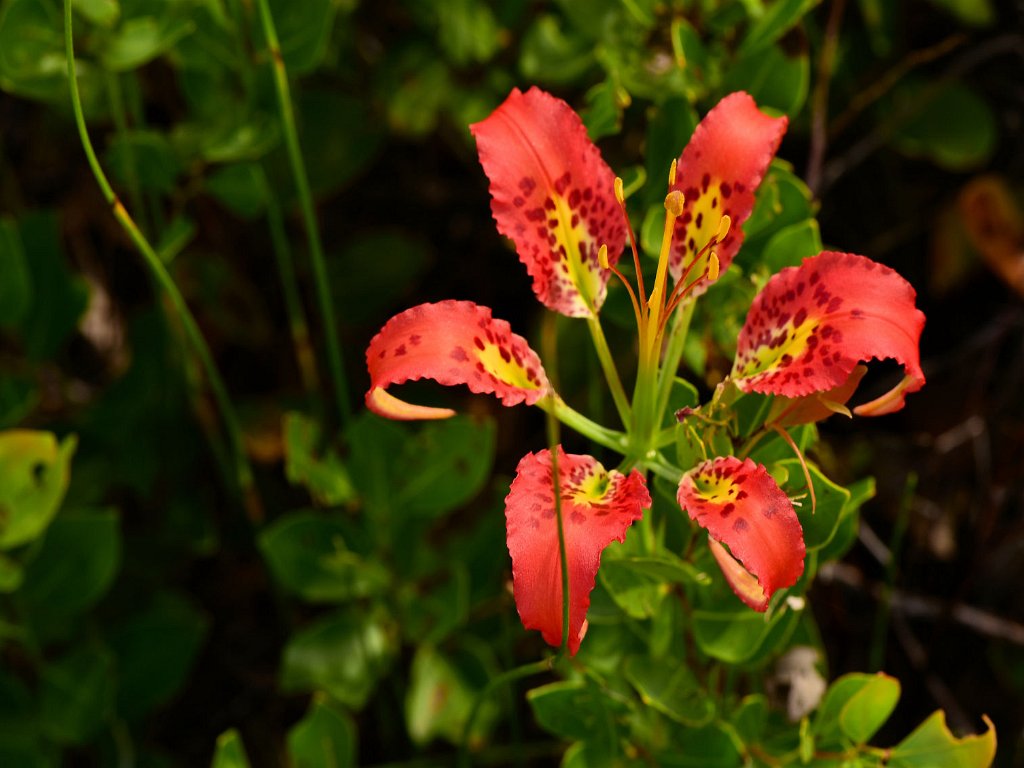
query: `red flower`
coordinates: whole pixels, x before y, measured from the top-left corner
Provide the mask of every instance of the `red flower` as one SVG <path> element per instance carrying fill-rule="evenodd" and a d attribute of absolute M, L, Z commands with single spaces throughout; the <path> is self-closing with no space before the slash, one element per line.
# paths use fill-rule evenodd
<path fill-rule="evenodd" d="M 561 507 L 569 577 L 570 605 L 568 647 L 571 654 L 575 654 L 586 631 L 586 615 L 602 552 L 612 541 L 624 541 L 627 529 L 652 503 L 642 475 L 635 469 L 626 476 L 614 470 L 607 471 L 592 456 L 565 454 L 559 445 L 558 466 Z M 557 646 L 562 642 L 562 578 L 551 455 L 547 449 L 535 454 L 528 454 L 520 461 L 506 501 L 507 543 L 513 565 L 514 597 L 524 628 L 540 630 L 547 643 Z"/>
<path fill-rule="evenodd" d="M 816 394 L 820 399 L 815 407 L 799 402 L 782 403 L 781 424 L 794 424 L 818 420 L 847 401 L 863 373 L 856 364 L 872 359 L 892 358 L 904 366 L 905 378 L 884 396 L 854 409 L 860 415 L 888 414 L 903 407 L 905 394 L 919 390 L 926 382 L 919 360 L 919 339 L 926 318 L 915 306 L 915 291 L 905 280 L 889 268 L 858 255 L 827 251 L 773 276 L 756 297 L 739 336 L 738 348 L 731 377 L 742 391 L 769 393 L 796 401 Z"/>
<path fill-rule="evenodd" d="M 733 457 L 721 457 L 703 463 L 684 475 L 678 487 L 677 500 L 690 516 L 709 532 L 712 552 L 736 595 L 755 610 L 766 611 L 773 592 L 796 583 L 803 571 L 805 548 L 801 526 L 789 499 L 763 467 L 749 459 L 742 461 Z"/>

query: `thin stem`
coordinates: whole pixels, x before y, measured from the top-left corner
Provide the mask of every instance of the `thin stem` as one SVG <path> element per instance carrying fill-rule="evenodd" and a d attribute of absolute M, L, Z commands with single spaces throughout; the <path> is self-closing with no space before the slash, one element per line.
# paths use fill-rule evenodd
<path fill-rule="evenodd" d="M 233 452 L 236 478 L 249 519 L 255 525 L 262 523 L 262 507 L 254 482 L 251 466 L 244 449 L 242 434 L 234 407 L 205 340 L 182 295 L 157 254 L 121 202 L 111 186 L 96 156 L 85 122 L 77 80 L 76 65 L 74 55 L 71 0 L 64 0 L 65 47 L 70 94 L 75 122 L 86 157 L 99 187 L 113 214 L 139 251 L 152 274 L 174 308 L 185 334 L 200 362 L 217 405 Z"/>
<path fill-rule="evenodd" d="M 670 397 L 673 383 L 685 348 L 685 344 L 694 312 L 695 302 L 690 301 L 676 314 L 666 347 L 663 364 L 659 373 L 658 390 L 656 405 L 656 416 L 660 428 Z"/>
<path fill-rule="evenodd" d="M 554 393 L 536 402 L 536 406 L 547 413 L 551 413 L 562 423 L 597 444 L 620 453 L 625 454 L 627 450 L 627 439 L 624 433 L 612 430 L 598 424 L 572 408 L 558 395 Z"/>
<path fill-rule="evenodd" d="M 631 409 L 611 353 L 598 316 L 594 315 L 588 318 L 588 325 L 597 355 L 603 370 L 619 415 L 623 425 L 628 426 L 631 421 Z"/>
<path fill-rule="evenodd" d="M 351 408 L 347 381 L 345 376 L 335 314 L 320 234 L 298 136 L 286 70 L 268 0 L 256 0 L 264 33 L 273 64 L 275 85 L 281 114 L 281 120 L 287 152 L 298 194 L 309 245 L 318 302 L 323 323 L 325 345 L 337 409 L 343 428 L 351 421 Z"/>
<path fill-rule="evenodd" d="M 319 389 L 320 379 L 310 338 L 308 326 L 300 295 L 293 262 L 293 256 L 286 236 L 283 216 L 276 196 L 267 181 L 261 167 L 258 172 L 267 211 L 267 221 L 283 294 L 298 369 L 305 389 L 308 394 L 315 394 Z"/>
<path fill-rule="evenodd" d="M 811 98 L 811 134 L 808 164 L 806 178 L 809 189 L 818 199 L 822 168 L 826 151 L 828 135 L 827 122 L 829 88 L 838 46 L 839 28 L 845 8 L 845 0 L 834 0 L 826 26 L 817 70 L 818 76 Z"/>

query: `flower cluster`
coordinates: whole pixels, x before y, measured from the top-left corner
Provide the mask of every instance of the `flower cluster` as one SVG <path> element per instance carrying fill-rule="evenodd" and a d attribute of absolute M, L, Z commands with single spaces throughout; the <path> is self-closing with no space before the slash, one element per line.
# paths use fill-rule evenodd
<path fill-rule="evenodd" d="M 500 232 L 510 238 L 532 279 L 535 296 L 551 310 L 588 323 L 623 424 L 622 432 L 602 428 L 574 411 L 554 392 L 537 353 L 487 308 L 463 300 L 416 306 L 389 320 L 368 346 L 367 361 L 371 382 L 365 403 L 375 414 L 394 419 L 432 419 L 452 416 L 453 410 L 408 404 L 388 392 L 391 386 L 422 377 L 498 396 L 504 405 L 537 405 L 625 457 L 619 469 L 607 470 L 591 456 L 544 450 L 524 456 L 506 499 L 507 543 L 512 560 L 515 601 L 525 628 L 536 629 L 554 646 L 563 643 L 563 583 L 569 584 L 567 647 L 575 654 L 586 629 L 586 615 L 602 552 L 651 507 L 646 471 L 666 465 L 660 451 L 668 398 L 692 305 L 731 263 L 743 240 L 742 226 L 754 207 L 754 195 L 783 137 L 787 120 L 764 115 L 746 93 L 731 93 L 707 114 L 670 172 L 663 243 L 653 286 L 647 292 L 625 207 L 622 185 L 602 159 L 577 115 L 562 101 L 534 87 L 524 94 L 516 90 L 485 120 L 471 127 L 490 186 L 493 214 Z M 924 385 L 917 346 L 924 322 L 911 286 L 893 271 L 860 255 L 826 251 L 772 277 L 756 297 L 740 333 L 734 366 L 725 385 L 736 395 L 755 392 L 776 396 L 768 422 L 779 430 L 841 413 L 864 373 L 863 360 L 893 358 L 904 367 L 905 378 L 887 394 L 853 410 L 860 414 L 882 414 L 901 409 L 905 395 Z M 710 548 L 734 592 L 754 610 L 766 611 L 773 593 L 794 585 L 803 572 L 805 549 L 800 523 L 791 501 L 762 466 L 749 459 L 723 455 L 678 471 L 678 503 L 709 535 Z M 626 284 L 636 317 L 639 353 L 634 395 L 627 399 L 601 331 L 599 315 L 612 276 Z M 616 266 L 627 243 L 631 242 L 637 280 L 635 291 Z"/>

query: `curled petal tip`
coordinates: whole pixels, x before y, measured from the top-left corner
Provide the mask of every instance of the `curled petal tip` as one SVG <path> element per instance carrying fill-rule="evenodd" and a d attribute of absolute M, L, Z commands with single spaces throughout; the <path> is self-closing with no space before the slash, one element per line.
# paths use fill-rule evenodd
<path fill-rule="evenodd" d="M 380 387 L 373 387 L 366 394 L 365 401 L 369 410 L 377 415 L 394 420 L 436 420 L 449 418 L 455 415 L 455 411 L 451 409 L 417 405 L 398 399 Z"/>
<path fill-rule="evenodd" d="M 920 390 L 925 382 L 924 378 L 911 375 L 906 375 L 896 387 L 875 400 L 865 403 L 854 408 L 853 413 L 862 416 L 878 416 L 893 413 L 902 409 L 905 404 L 905 394 Z"/>

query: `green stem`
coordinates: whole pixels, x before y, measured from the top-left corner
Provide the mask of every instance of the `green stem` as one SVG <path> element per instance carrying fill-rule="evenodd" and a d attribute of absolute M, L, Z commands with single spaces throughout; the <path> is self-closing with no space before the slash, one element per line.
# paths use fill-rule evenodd
<path fill-rule="evenodd" d="M 588 318 L 588 325 L 598 357 L 623 426 L 628 426 L 631 422 L 631 408 L 604 334 L 599 317 L 595 314 Z"/>
<path fill-rule="evenodd" d="M 256 490 L 251 467 L 244 449 L 242 434 L 234 407 L 205 340 L 182 295 L 157 254 L 121 202 L 111 186 L 96 156 L 85 122 L 77 80 L 76 65 L 74 55 L 71 0 L 64 0 L 65 47 L 70 94 L 75 122 L 86 157 L 98 185 L 113 214 L 139 251 L 153 276 L 177 313 L 184 332 L 200 362 L 221 415 L 234 457 L 236 478 L 249 519 L 255 525 L 262 523 L 262 507 Z"/>
<path fill-rule="evenodd" d="M 268 226 L 282 289 L 297 365 L 304 388 L 308 394 L 315 394 L 319 388 L 319 375 L 309 333 L 309 328 L 302 304 L 291 251 L 286 234 L 282 213 L 275 194 L 268 183 L 261 167 L 258 171 L 259 184 L 262 190 L 266 206 Z"/>
<path fill-rule="evenodd" d="M 664 360 L 659 376 L 656 410 L 656 416 L 658 427 L 662 424 L 675 378 L 684 350 L 686 341 L 696 302 L 692 300 L 687 300 L 677 313 L 673 321 L 665 351 Z"/>
<path fill-rule="evenodd" d="M 555 416 L 559 421 L 597 444 L 625 455 L 627 448 L 627 439 L 624 433 L 608 429 L 584 416 L 570 407 L 555 393 L 537 401 L 536 406 L 542 410 Z"/>
<path fill-rule="evenodd" d="M 326 351 L 338 413 L 344 428 L 351 420 L 351 408 L 347 381 L 345 376 L 336 319 L 320 234 L 298 136 L 286 70 L 268 0 L 256 0 L 264 33 L 273 64 L 275 85 L 277 93 L 286 148 L 298 194 L 309 245 L 318 302 L 322 318 Z"/>

